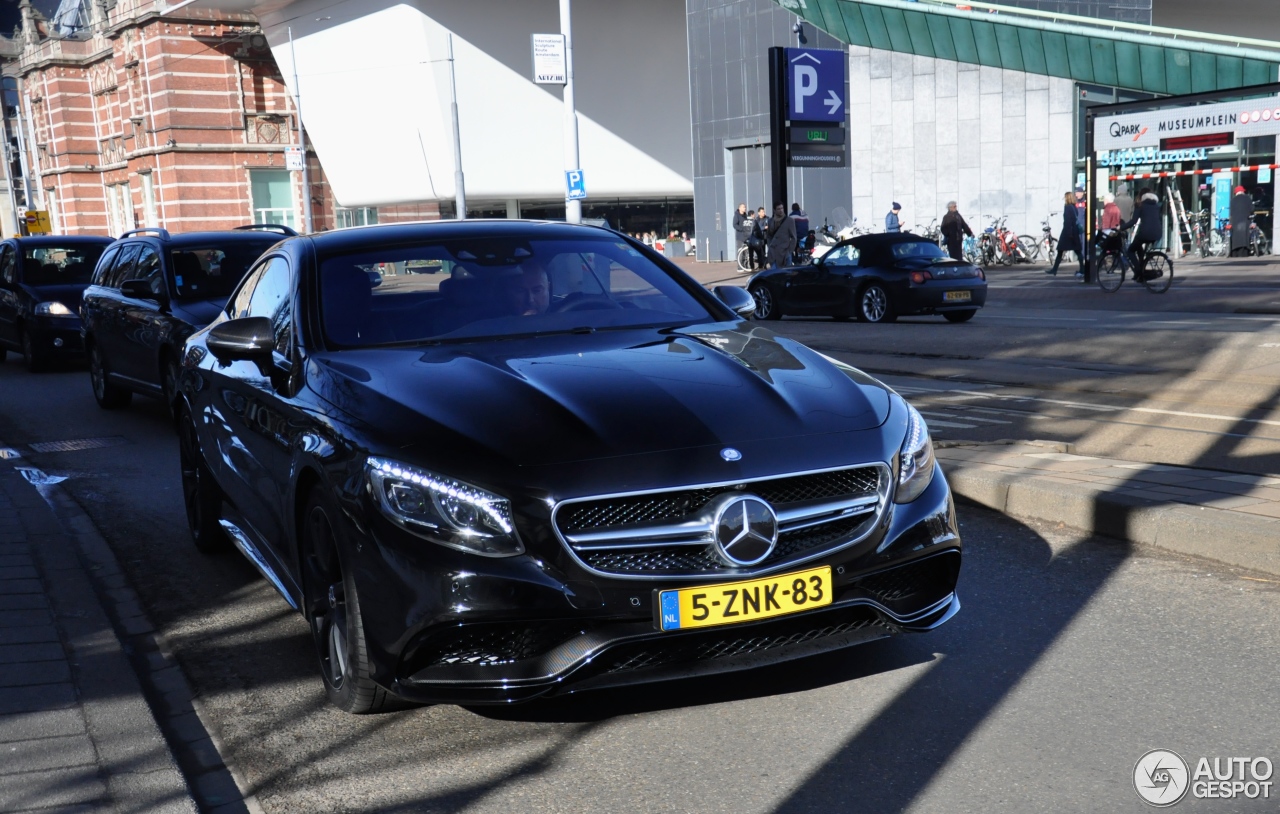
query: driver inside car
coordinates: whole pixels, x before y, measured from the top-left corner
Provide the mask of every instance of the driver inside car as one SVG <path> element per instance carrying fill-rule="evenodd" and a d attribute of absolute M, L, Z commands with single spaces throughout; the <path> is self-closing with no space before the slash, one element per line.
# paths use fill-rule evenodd
<path fill-rule="evenodd" d="M 550 304 L 550 282 L 548 273 L 542 265 L 532 261 L 521 264 L 521 272 L 506 278 L 502 283 L 502 297 L 508 313 L 523 316 L 532 316 L 546 313 Z"/>

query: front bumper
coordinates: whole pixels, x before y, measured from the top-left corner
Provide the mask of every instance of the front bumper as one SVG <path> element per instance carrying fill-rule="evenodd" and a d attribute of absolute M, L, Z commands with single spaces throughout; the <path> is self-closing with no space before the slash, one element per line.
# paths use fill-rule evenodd
<path fill-rule="evenodd" d="M 368 515 L 374 544 L 363 546 L 355 572 L 375 680 L 401 698 L 424 703 L 508 703 L 567 692 L 746 669 L 796 659 L 900 633 L 932 630 L 959 610 L 956 589 L 962 550 L 950 491 L 939 468 L 931 484 L 915 502 L 889 507 L 877 532 L 801 567 L 831 566 L 834 603 L 823 608 L 756 622 L 663 633 L 656 623 L 657 594 L 664 589 L 690 587 L 689 583 L 598 576 L 576 565 L 557 541 L 530 541 L 530 554 L 498 561 L 466 556 L 414 539 L 413 548 L 427 547 L 433 567 L 406 566 L 405 541 L 375 515 Z"/>
<path fill-rule="evenodd" d="M 28 322 L 26 328 L 37 353 L 47 357 L 59 357 L 78 358 L 84 356 L 84 345 L 81 328 L 81 323 L 79 317 L 38 317 Z"/>

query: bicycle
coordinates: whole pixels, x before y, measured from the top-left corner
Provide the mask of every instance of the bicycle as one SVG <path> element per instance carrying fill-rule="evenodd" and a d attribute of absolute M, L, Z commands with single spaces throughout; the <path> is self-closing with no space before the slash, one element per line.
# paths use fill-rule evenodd
<path fill-rule="evenodd" d="M 1250 253 L 1255 256 L 1271 255 L 1271 250 L 1269 240 L 1254 221 L 1254 217 L 1250 216 Z"/>
<path fill-rule="evenodd" d="M 1032 256 L 1034 260 L 1039 260 L 1042 253 L 1046 262 L 1052 264 L 1056 253 L 1057 241 L 1053 236 L 1049 220 L 1052 213 L 1041 221 L 1042 234 L 1040 239 L 1034 242 L 1034 252 Z"/>
<path fill-rule="evenodd" d="M 758 261 L 757 253 L 752 251 L 750 245 L 744 244 L 738 250 L 736 260 L 739 273 L 753 273 L 760 270 L 761 266 Z"/>
<path fill-rule="evenodd" d="M 1115 293 L 1122 286 L 1126 271 L 1134 271 L 1134 279 L 1142 283 L 1150 293 L 1165 293 L 1170 288 L 1174 273 L 1173 262 L 1163 251 L 1147 250 L 1144 258 L 1138 268 L 1134 269 L 1130 251 L 1124 244 L 1122 230 L 1108 230 L 1104 235 L 1101 247 L 1102 254 L 1098 261 L 1097 278 L 1099 286 L 1104 292 Z"/>

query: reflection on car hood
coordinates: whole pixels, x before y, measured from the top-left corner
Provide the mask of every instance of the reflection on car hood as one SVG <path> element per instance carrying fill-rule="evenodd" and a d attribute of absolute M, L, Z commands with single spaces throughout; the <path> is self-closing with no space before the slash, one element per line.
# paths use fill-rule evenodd
<path fill-rule="evenodd" d="M 35 286 L 29 285 L 24 286 L 35 302 L 60 302 L 75 314 L 79 313 L 83 292 L 88 284 L 56 284 Z"/>
<path fill-rule="evenodd" d="M 226 304 L 226 298 L 217 298 L 208 300 L 176 301 L 171 304 L 171 312 L 173 316 L 188 323 L 197 329 L 202 328 L 212 322 L 219 314 Z"/>
<path fill-rule="evenodd" d="M 474 443 L 496 457 L 520 465 L 542 465 L 689 448 L 860 430 L 879 426 L 889 414 L 889 395 L 883 386 L 855 370 L 839 367 L 813 350 L 745 323 L 708 325 L 676 331 L 636 330 L 429 348 L 343 351 L 318 358 L 334 375 L 309 378 L 319 394 L 380 436 L 400 448 L 420 446 L 425 454 L 447 454 Z"/>

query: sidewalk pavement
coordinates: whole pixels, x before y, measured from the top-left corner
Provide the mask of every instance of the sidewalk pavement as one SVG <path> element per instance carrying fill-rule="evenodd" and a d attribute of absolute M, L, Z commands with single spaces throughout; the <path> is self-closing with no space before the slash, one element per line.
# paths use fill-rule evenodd
<path fill-rule="evenodd" d="M 1112 538 L 1212 560 L 1280 577 L 1280 478 L 1127 461 L 1071 454 L 1069 443 L 1032 441 L 968 442 L 941 442 L 936 452 L 956 496 L 1014 517 L 1062 524 Z"/>
<path fill-rule="evenodd" d="M 0 811 L 125 812 L 192 814 L 201 809 L 223 812 L 257 810 L 252 798 L 244 799 L 194 710 L 191 688 L 154 633 L 111 550 L 76 504 L 14 450 L 0 446 L 0 756 Z"/>

